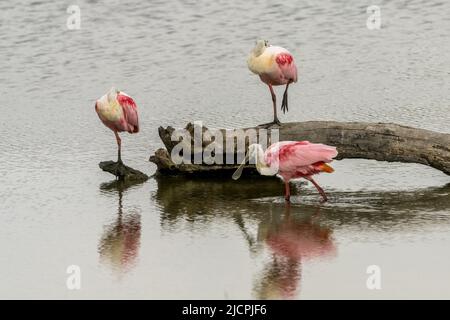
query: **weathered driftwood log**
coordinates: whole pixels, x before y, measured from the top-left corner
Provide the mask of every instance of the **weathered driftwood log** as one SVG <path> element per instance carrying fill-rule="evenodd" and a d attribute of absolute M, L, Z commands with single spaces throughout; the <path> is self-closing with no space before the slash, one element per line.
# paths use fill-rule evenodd
<path fill-rule="evenodd" d="M 111 161 L 105 161 L 99 163 L 99 167 L 104 171 L 115 175 L 118 180 L 126 182 L 143 182 L 147 180 L 148 176 L 140 171 L 127 166 L 122 163 Z"/>
<path fill-rule="evenodd" d="M 381 161 L 396 162 L 417 163 L 430 166 L 450 175 L 450 134 L 441 133 L 389 123 L 340 122 L 330 121 L 307 121 L 309 122 L 287 123 L 272 129 L 279 129 L 279 141 L 295 140 L 304 140 L 336 146 L 339 153 L 337 159 L 353 158 L 372 159 Z M 210 165 L 202 164 L 175 164 L 170 157 L 170 153 L 180 140 L 172 141 L 172 135 L 175 129 L 170 126 L 166 128 L 160 127 L 159 134 L 166 148 L 157 150 L 150 160 L 156 164 L 159 172 L 171 174 L 214 173 L 220 174 L 224 173 L 228 174 L 237 167 L 237 165 L 215 164 Z M 202 138 L 201 151 L 194 147 L 194 126 L 190 122 L 186 128 L 192 138 L 192 154 L 200 152 L 214 140 L 208 136 Z M 223 150 L 226 150 L 226 129 L 219 129 L 223 136 Z M 247 166 L 247 174 L 254 172 L 253 166 Z M 260 127 L 243 129 L 243 130 L 252 129 L 258 130 Z M 203 131 L 197 130 L 197 132 L 205 132 L 207 128 L 203 127 Z M 232 150 L 237 150 L 235 145 Z M 233 144 L 237 143 L 232 139 Z"/>

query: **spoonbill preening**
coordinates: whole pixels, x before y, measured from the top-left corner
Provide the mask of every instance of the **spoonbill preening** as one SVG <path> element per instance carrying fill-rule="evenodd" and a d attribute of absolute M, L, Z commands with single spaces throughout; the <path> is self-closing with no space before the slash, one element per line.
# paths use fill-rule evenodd
<path fill-rule="evenodd" d="M 100 119 L 106 127 L 110 128 L 114 132 L 118 147 L 118 163 L 122 163 L 121 156 L 121 141 L 118 132 L 123 132 L 125 131 L 132 134 L 139 132 L 139 124 L 137 106 L 133 99 L 125 93 L 111 87 L 110 91 L 97 100 L 95 105 L 95 109 Z"/>
<path fill-rule="evenodd" d="M 250 54 L 247 61 L 248 67 L 252 72 L 258 75 L 262 81 L 268 85 L 272 97 L 274 118 L 273 122 L 266 124 L 270 126 L 274 124 L 279 125 L 281 124 L 277 116 L 276 96 L 272 86 L 286 85 L 282 100 L 281 109 L 284 114 L 288 109 L 288 88 L 290 84 L 297 81 L 297 68 L 292 55 L 289 51 L 282 47 L 269 45 L 267 40 L 258 40 Z"/>

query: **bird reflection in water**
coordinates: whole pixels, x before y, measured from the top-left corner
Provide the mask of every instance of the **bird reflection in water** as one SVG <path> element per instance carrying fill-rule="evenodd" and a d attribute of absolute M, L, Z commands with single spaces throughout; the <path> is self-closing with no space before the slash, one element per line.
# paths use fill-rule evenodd
<path fill-rule="evenodd" d="M 115 195 L 117 192 L 118 200 L 118 204 L 117 215 L 114 221 L 108 225 L 106 225 L 98 246 L 98 251 L 100 255 L 100 263 L 109 265 L 121 276 L 131 270 L 135 265 L 138 257 L 140 244 L 141 232 L 141 217 L 138 209 L 131 210 L 124 212 L 122 203 L 123 199 L 123 194 L 126 189 L 133 185 L 122 181 L 113 181 L 113 182 L 102 184 L 100 188 L 104 192 Z"/>
<path fill-rule="evenodd" d="M 194 226 L 198 223 L 198 228 L 204 228 L 206 223 L 226 220 L 233 221 L 240 231 L 249 249 L 251 256 L 255 258 L 265 253 L 267 248 L 270 254 L 270 261 L 265 260 L 262 272 L 257 273 L 253 288 L 254 295 L 259 298 L 276 299 L 274 298 L 291 299 L 297 297 L 299 292 L 298 286 L 301 278 L 301 264 L 311 258 L 333 255 L 336 251 L 332 236 L 332 229 L 320 223 L 321 217 L 315 199 L 310 201 L 314 206 L 302 204 L 298 206 L 285 205 L 279 196 L 280 186 L 277 180 L 258 180 L 258 188 L 255 188 L 253 179 L 243 179 L 240 184 L 230 181 L 186 180 L 179 178 L 171 179 L 158 179 L 158 188 L 154 197 L 163 209 L 161 219 L 162 227 L 172 230 L 169 226 L 185 220 Z M 268 202 L 251 201 L 252 198 L 261 199 L 269 199 Z M 179 194 L 185 195 L 182 201 L 177 200 Z M 197 201 L 201 195 L 202 201 Z"/>
<path fill-rule="evenodd" d="M 253 259 L 263 256 L 263 267 L 254 275 L 253 296 L 263 299 L 290 299 L 299 297 L 302 274 L 302 266 L 310 260 L 336 256 L 337 252 L 336 246 L 333 242 L 333 229 L 343 227 L 361 228 L 370 224 L 374 230 L 393 230 L 400 232 L 407 231 L 419 221 L 423 227 L 425 222 L 432 226 L 441 223 L 437 218 L 424 220 L 423 212 L 447 212 L 450 205 L 450 184 L 442 187 L 414 190 L 409 192 L 401 191 L 379 191 L 333 192 L 333 203 L 317 208 L 317 195 L 313 189 L 303 191 L 301 204 L 286 206 L 280 194 L 280 183 L 275 179 L 244 179 L 238 183 L 229 179 L 188 179 L 180 177 L 156 178 L 157 188 L 152 197 L 161 210 L 161 227 L 163 231 L 170 232 L 188 224 L 191 231 L 201 230 L 219 224 L 224 225 L 231 222 L 239 229 Z M 229 261 L 224 256 L 224 263 L 234 263 Z"/>
<path fill-rule="evenodd" d="M 321 225 L 317 221 L 319 214 L 320 207 L 310 214 L 306 213 L 296 216 L 292 215 L 290 205 L 286 205 L 284 214 L 274 213 L 269 221 L 262 221 L 258 230 L 258 241 L 263 241 L 266 245 L 270 253 L 270 261 L 264 268 L 259 278 L 255 283 L 254 291 L 257 297 L 261 299 L 292 299 L 298 297 L 298 285 L 300 284 L 302 269 L 302 262 L 310 259 L 319 257 L 332 256 L 336 253 L 336 249 L 332 239 L 332 233 L 331 229 Z"/>

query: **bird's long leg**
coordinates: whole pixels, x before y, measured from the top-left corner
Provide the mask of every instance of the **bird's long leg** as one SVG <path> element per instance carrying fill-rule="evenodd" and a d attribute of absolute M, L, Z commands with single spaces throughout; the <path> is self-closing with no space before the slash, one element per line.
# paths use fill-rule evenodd
<path fill-rule="evenodd" d="M 324 202 L 328 201 L 328 197 L 326 195 L 324 191 L 312 177 L 304 177 L 308 180 L 313 183 L 313 184 L 316 188 L 322 197 L 322 201 Z"/>
<path fill-rule="evenodd" d="M 117 162 L 120 163 L 122 163 L 121 156 L 121 139 L 118 134 L 117 131 L 114 131 L 114 132 L 116 139 L 118 147 L 118 158 Z"/>
<path fill-rule="evenodd" d="M 286 87 L 283 96 L 281 107 L 281 109 L 283 112 L 284 113 L 288 111 L 288 90 L 289 84 L 292 82 L 288 82 L 286 85 Z"/>
<path fill-rule="evenodd" d="M 286 202 L 290 203 L 288 202 L 290 202 L 290 190 L 289 181 L 285 181 L 285 198 Z"/>
<path fill-rule="evenodd" d="M 276 97 L 275 93 L 271 84 L 268 85 L 271 93 L 272 98 L 273 106 L 274 117 L 273 124 L 281 125 L 281 123 L 278 118 L 277 115 L 276 101 Z"/>

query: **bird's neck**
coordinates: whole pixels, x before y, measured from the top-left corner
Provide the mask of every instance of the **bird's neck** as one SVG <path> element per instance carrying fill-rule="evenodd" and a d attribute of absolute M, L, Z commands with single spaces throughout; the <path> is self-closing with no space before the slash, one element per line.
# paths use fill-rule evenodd
<path fill-rule="evenodd" d="M 258 147 L 256 155 L 256 167 L 258 171 L 261 175 L 270 176 L 275 175 L 276 173 L 265 161 L 264 157 L 264 153 L 261 146 L 259 147 Z"/>
<path fill-rule="evenodd" d="M 264 51 L 265 50 L 265 46 L 263 45 L 257 45 L 253 50 L 253 52 L 252 52 L 255 57 L 257 57 L 261 55 Z"/>

